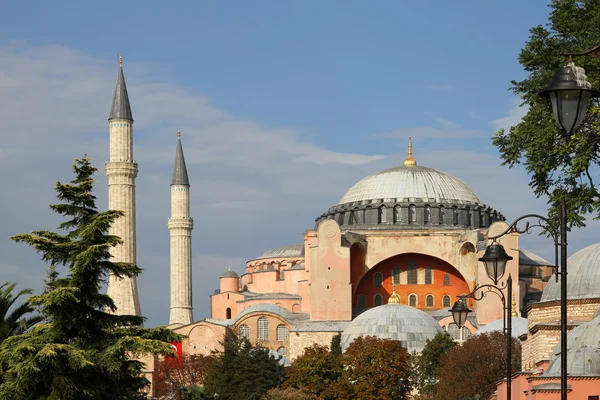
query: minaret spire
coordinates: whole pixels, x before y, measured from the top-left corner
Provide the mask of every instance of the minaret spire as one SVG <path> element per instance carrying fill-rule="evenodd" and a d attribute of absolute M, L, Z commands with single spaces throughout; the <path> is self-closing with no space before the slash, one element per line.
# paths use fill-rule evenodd
<path fill-rule="evenodd" d="M 124 212 L 124 216 L 115 220 L 110 229 L 110 234 L 120 237 L 123 242 L 111 249 L 112 261 L 136 264 L 136 222 L 135 181 L 138 171 L 138 167 L 133 158 L 133 120 L 122 67 L 122 58 L 119 57 L 119 72 L 109 120 L 110 145 L 109 160 L 106 164 L 106 174 L 108 178 L 108 209 L 113 210 L 120 210 Z M 141 312 L 136 278 L 120 277 L 110 274 L 107 293 L 112 299 L 117 307 L 116 314 L 123 315 L 136 315 L 141 316 Z"/>
<path fill-rule="evenodd" d="M 116 120 L 114 119 L 127 120 L 133 122 L 133 118 L 129 101 L 127 89 L 123 72 L 123 63 L 122 56 L 120 53 L 119 58 L 119 70 L 116 88 L 115 89 L 109 120 Z"/>
<path fill-rule="evenodd" d="M 170 280 L 171 278 L 170 324 L 189 324 L 193 322 L 192 292 L 192 263 L 191 232 L 193 228 L 193 220 L 190 216 L 190 206 L 189 181 L 181 141 L 181 134 L 178 128 L 175 163 L 171 187 L 171 217 L 168 222 L 168 226 L 170 233 Z"/>
<path fill-rule="evenodd" d="M 185 160 L 181 143 L 181 134 L 178 128 L 177 135 L 178 139 L 176 151 L 176 156 L 173 175 L 171 185 L 184 185 L 189 186 L 189 182 Z"/>
<path fill-rule="evenodd" d="M 408 157 L 406 158 L 404 162 L 404 166 L 415 166 L 417 165 L 416 161 L 412 156 L 412 141 L 410 136 L 409 135 L 408 142 Z"/>

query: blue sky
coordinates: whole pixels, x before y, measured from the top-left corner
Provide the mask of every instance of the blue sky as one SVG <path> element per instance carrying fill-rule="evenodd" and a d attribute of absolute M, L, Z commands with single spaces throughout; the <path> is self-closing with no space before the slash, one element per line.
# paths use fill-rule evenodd
<path fill-rule="evenodd" d="M 151 327 L 168 321 L 168 247 L 169 185 L 175 151 L 175 131 L 180 126 L 192 187 L 192 215 L 195 219 L 194 242 L 194 303 L 196 320 L 208 316 L 208 295 L 218 286 L 218 275 L 229 266 L 241 273 L 245 262 L 270 248 L 301 242 L 303 230 L 312 228 L 316 217 L 339 200 L 345 191 L 362 177 L 404 160 L 407 136 L 412 135 L 418 163 L 450 173 L 467 182 L 484 202 L 502 211 L 509 220 L 524 212 L 543 212 L 546 204 L 532 195 L 525 172 L 504 168 L 490 139 L 495 130 L 515 124 L 524 112 L 509 89 L 510 80 L 525 77 L 516 57 L 534 25 L 546 23 L 549 10 L 545 1 L 473 1 L 283 2 L 279 1 L 233 2 L 71 2 L 5 3 L 0 18 L 0 147 L 0 203 L 9 205 L 0 211 L 0 237 L 41 228 L 54 229 L 59 221 L 46 208 L 53 200 L 52 181 L 69 179 L 71 159 L 90 152 L 99 168 L 97 192 L 100 208 L 106 208 L 106 181 L 102 167 L 108 155 L 107 119 L 117 71 L 117 53 L 122 52 L 134 117 L 135 157 L 141 166 L 137 182 L 138 206 L 138 260 L 145 271 L 139 282 L 143 310 Z M 0 281 L 12 280 L 39 291 L 45 269 L 36 255 L 22 245 L 0 240 Z M 599 227 L 595 224 L 572 235 L 570 254 L 592 242 Z M 526 236 L 523 246 L 547 258 L 553 254 L 549 242 Z"/>

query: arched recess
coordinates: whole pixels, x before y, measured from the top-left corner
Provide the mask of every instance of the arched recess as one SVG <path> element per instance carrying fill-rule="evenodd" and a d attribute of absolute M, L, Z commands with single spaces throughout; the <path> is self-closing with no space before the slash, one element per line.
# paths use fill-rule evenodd
<path fill-rule="evenodd" d="M 374 299 L 375 295 L 381 294 L 386 302 L 392 292 L 394 270 L 400 267 L 400 283 L 394 285 L 396 292 L 400 295 L 402 304 L 409 305 L 409 294 L 415 294 L 417 298 L 417 308 L 422 309 L 434 310 L 443 308 L 442 297 L 448 295 L 454 300 L 461 294 L 470 292 L 469 285 L 458 269 L 440 258 L 420 253 L 406 253 L 393 256 L 380 262 L 368 270 L 359 281 L 353 295 L 353 304 L 357 312 L 363 311 L 365 307 L 358 307 L 360 295 L 364 295 L 368 299 Z M 424 275 L 414 284 L 409 284 L 407 271 L 409 266 L 416 265 L 419 275 Z M 374 284 L 374 276 L 377 272 L 384 276 L 382 286 L 378 287 Z M 432 277 L 431 284 L 425 284 L 425 268 L 431 268 Z M 434 307 L 427 307 L 426 296 L 430 294 L 434 296 Z M 449 286 L 444 286 L 444 277 L 447 273 L 451 277 Z M 374 305 L 368 300 L 365 308 L 370 308 Z"/>
<path fill-rule="evenodd" d="M 354 243 L 350 248 L 350 257 L 351 279 L 353 290 L 356 289 L 359 282 L 366 272 L 366 267 L 365 263 L 366 259 L 366 251 L 364 247 L 361 243 Z"/>
<path fill-rule="evenodd" d="M 463 271 L 468 271 L 473 277 L 477 276 L 477 256 L 475 246 L 470 242 L 466 242 L 461 246 L 460 253 L 460 269 Z"/>

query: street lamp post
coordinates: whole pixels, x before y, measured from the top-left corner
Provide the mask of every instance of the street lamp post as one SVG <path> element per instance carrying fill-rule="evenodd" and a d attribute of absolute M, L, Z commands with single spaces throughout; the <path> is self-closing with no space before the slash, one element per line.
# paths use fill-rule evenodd
<path fill-rule="evenodd" d="M 557 69 L 553 78 L 548 87 L 539 92 L 540 96 L 550 98 L 555 119 L 558 124 L 568 136 L 581 124 L 585 116 L 590 100 L 596 97 L 600 97 L 600 90 L 593 88 L 588 80 L 584 69 L 575 65 L 573 61 L 573 56 L 583 56 L 587 55 L 600 56 L 600 44 L 589 50 L 578 53 L 574 52 L 561 54 L 569 58 L 565 66 Z M 561 321 L 561 400 L 567 400 L 567 236 L 567 218 L 564 198 L 561 202 L 560 223 L 560 237 L 561 261 L 560 272 L 556 271 L 556 280 L 561 275 L 561 301 L 560 305 Z M 554 232 L 555 248 L 555 257 L 558 258 L 558 241 Z M 548 222 L 545 218 L 541 219 Z"/>
<path fill-rule="evenodd" d="M 506 268 L 506 263 L 514 258 L 508 255 L 500 244 L 494 242 L 487 247 L 484 255 L 479 260 L 485 264 L 485 269 L 488 276 L 494 283 L 494 285 L 489 284 L 477 285 L 469 294 L 460 296 L 458 301 L 454 303 L 453 307 L 449 310 L 452 314 L 454 322 L 460 330 L 466 321 L 470 310 L 464 300 L 472 297 L 476 302 L 482 299 L 490 292 L 498 295 L 502 303 L 503 309 L 503 331 L 506 336 L 507 343 L 506 364 L 507 396 L 507 400 L 511 400 L 512 352 L 512 305 L 511 301 L 512 297 L 512 278 L 510 273 L 505 283 L 501 286 L 497 286 L 498 282 L 504 275 Z M 507 289 L 507 297 L 504 293 L 503 289 Z"/>

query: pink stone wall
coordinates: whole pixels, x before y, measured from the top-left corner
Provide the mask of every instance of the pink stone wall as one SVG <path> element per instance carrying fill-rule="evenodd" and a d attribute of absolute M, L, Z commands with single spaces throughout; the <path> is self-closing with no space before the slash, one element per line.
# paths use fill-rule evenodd
<path fill-rule="evenodd" d="M 220 291 L 221 293 L 228 292 L 238 292 L 239 290 L 239 279 L 237 278 L 220 278 Z"/>
<path fill-rule="evenodd" d="M 350 249 L 341 246 L 341 232 L 337 223 L 332 220 L 327 220 L 320 223 L 318 230 L 318 244 L 310 249 L 310 261 L 311 297 L 310 302 L 311 320 L 322 321 L 326 320 L 345 321 L 351 320 L 352 312 L 350 272 Z"/>

